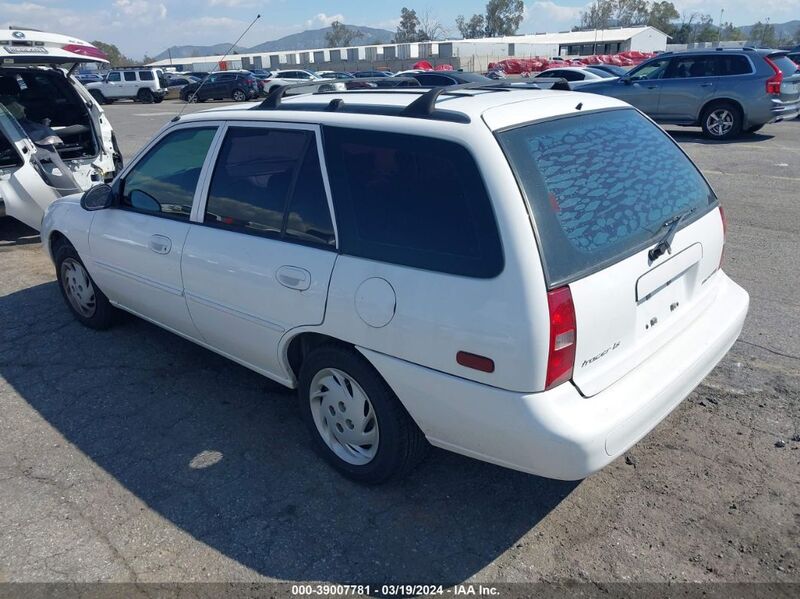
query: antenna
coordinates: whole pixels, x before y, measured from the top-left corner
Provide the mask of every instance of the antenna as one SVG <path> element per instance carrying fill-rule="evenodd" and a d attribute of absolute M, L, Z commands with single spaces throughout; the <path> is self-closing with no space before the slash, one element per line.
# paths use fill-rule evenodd
<path fill-rule="evenodd" d="M 212 75 L 218 70 L 220 63 L 224 62 L 227 57 L 233 50 L 237 46 L 240 41 L 261 17 L 262 15 L 258 14 L 239 37 L 231 46 L 221 59 L 217 61 L 217 65 L 212 70 L 207 77 L 203 79 L 197 89 L 193 92 L 192 97 L 195 97 L 199 91 L 210 77 Z M 179 120 L 189 103 L 190 102 L 186 102 L 177 116 L 172 119 L 173 122 Z"/>

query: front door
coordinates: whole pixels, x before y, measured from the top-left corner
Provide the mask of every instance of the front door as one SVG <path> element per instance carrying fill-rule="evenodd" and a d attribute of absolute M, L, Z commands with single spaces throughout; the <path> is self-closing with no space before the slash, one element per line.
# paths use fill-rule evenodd
<path fill-rule="evenodd" d="M 122 74 L 118 71 L 111 71 L 106 77 L 100 90 L 104 97 L 113 99 L 123 97 L 126 95 L 126 84 L 122 79 Z"/>
<path fill-rule="evenodd" d="M 670 59 L 665 58 L 658 60 L 653 60 L 632 71 L 628 77 L 623 77 L 616 82 L 616 90 L 612 95 L 634 106 L 649 116 L 654 117 L 658 114 L 660 97 L 663 77 Z"/>
<path fill-rule="evenodd" d="M 45 211 L 50 204 L 61 195 L 57 189 L 47 184 L 43 177 L 44 171 L 41 165 L 37 164 L 36 149 L 14 116 L 0 102 L 0 200 L 4 205 L 5 213 L 39 231 Z"/>
<path fill-rule="evenodd" d="M 141 158 L 124 172 L 114 185 L 116 198 L 114 207 L 95 213 L 89 236 L 91 259 L 87 266 L 96 282 L 112 302 L 172 330 L 194 338 L 198 336 L 189 316 L 184 297 L 181 273 L 181 261 L 194 199 L 207 154 L 218 129 L 216 124 L 201 123 L 195 126 L 181 126 L 174 128 L 157 140 Z"/>
<path fill-rule="evenodd" d="M 279 380 L 286 380 L 278 355 L 278 344 L 285 332 L 296 327 L 323 323 L 329 281 L 337 254 L 329 197 L 322 177 L 318 128 L 305 125 L 236 123 L 228 126 L 197 217 L 198 223 L 191 225 L 183 252 L 182 269 L 186 298 L 191 316 L 206 342 L 220 352 L 256 370 Z"/>

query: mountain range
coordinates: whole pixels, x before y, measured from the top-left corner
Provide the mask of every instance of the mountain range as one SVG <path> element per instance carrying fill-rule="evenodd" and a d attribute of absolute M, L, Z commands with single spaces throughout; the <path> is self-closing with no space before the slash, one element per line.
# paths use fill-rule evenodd
<path fill-rule="evenodd" d="M 327 47 L 326 34 L 331 31 L 330 27 L 313 30 L 309 30 L 286 36 L 277 40 L 267 41 L 252 47 L 237 46 L 232 50 L 237 53 L 286 51 L 301 50 Z M 220 43 L 212 45 L 192 45 L 174 46 L 153 57 L 153 61 L 162 60 L 170 58 L 179 59 L 197 56 L 214 56 L 226 54 L 231 47 L 231 43 Z M 388 30 L 363 26 L 347 25 L 348 29 L 359 31 L 363 35 L 352 42 L 359 45 L 367 45 L 390 42 L 395 33 Z"/>

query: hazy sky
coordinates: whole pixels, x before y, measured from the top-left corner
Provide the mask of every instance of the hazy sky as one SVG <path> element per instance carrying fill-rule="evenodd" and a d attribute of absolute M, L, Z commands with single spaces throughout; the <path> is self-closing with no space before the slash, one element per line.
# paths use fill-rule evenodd
<path fill-rule="evenodd" d="M 457 35 L 454 20 L 457 15 L 483 12 L 486 0 L 424 0 L 412 2 L 337 0 L 193 0 L 48 0 L 14 1 L 0 0 L 0 27 L 22 26 L 73 35 L 90 41 L 96 39 L 116 44 L 129 56 L 139 58 L 146 53 L 153 55 L 172 45 L 201 45 L 234 41 L 259 11 L 263 17 L 241 42 L 246 47 L 307 29 L 324 27 L 337 18 L 345 23 L 395 29 L 402 6 L 416 9 L 418 14 L 427 11 L 450 30 L 451 35 Z M 710 14 L 716 23 L 719 19 L 720 9 L 725 8 L 724 20 L 743 25 L 768 18 L 775 23 L 800 18 L 800 0 L 673 0 L 678 10 L 690 12 L 699 11 Z M 579 19 L 580 11 L 590 0 L 540 0 L 526 2 L 526 18 L 520 29 L 520 33 L 568 30 Z"/>

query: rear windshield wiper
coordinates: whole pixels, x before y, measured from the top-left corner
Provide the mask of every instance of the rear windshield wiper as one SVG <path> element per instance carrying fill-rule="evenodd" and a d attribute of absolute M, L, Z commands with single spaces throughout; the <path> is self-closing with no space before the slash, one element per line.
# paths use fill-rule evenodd
<path fill-rule="evenodd" d="M 667 252 L 671 254 L 671 245 L 678 226 L 685 218 L 694 212 L 696 208 L 692 208 L 676 215 L 672 217 L 663 223 L 662 227 L 668 227 L 667 231 L 657 245 L 649 251 L 648 255 L 651 263 Z"/>

